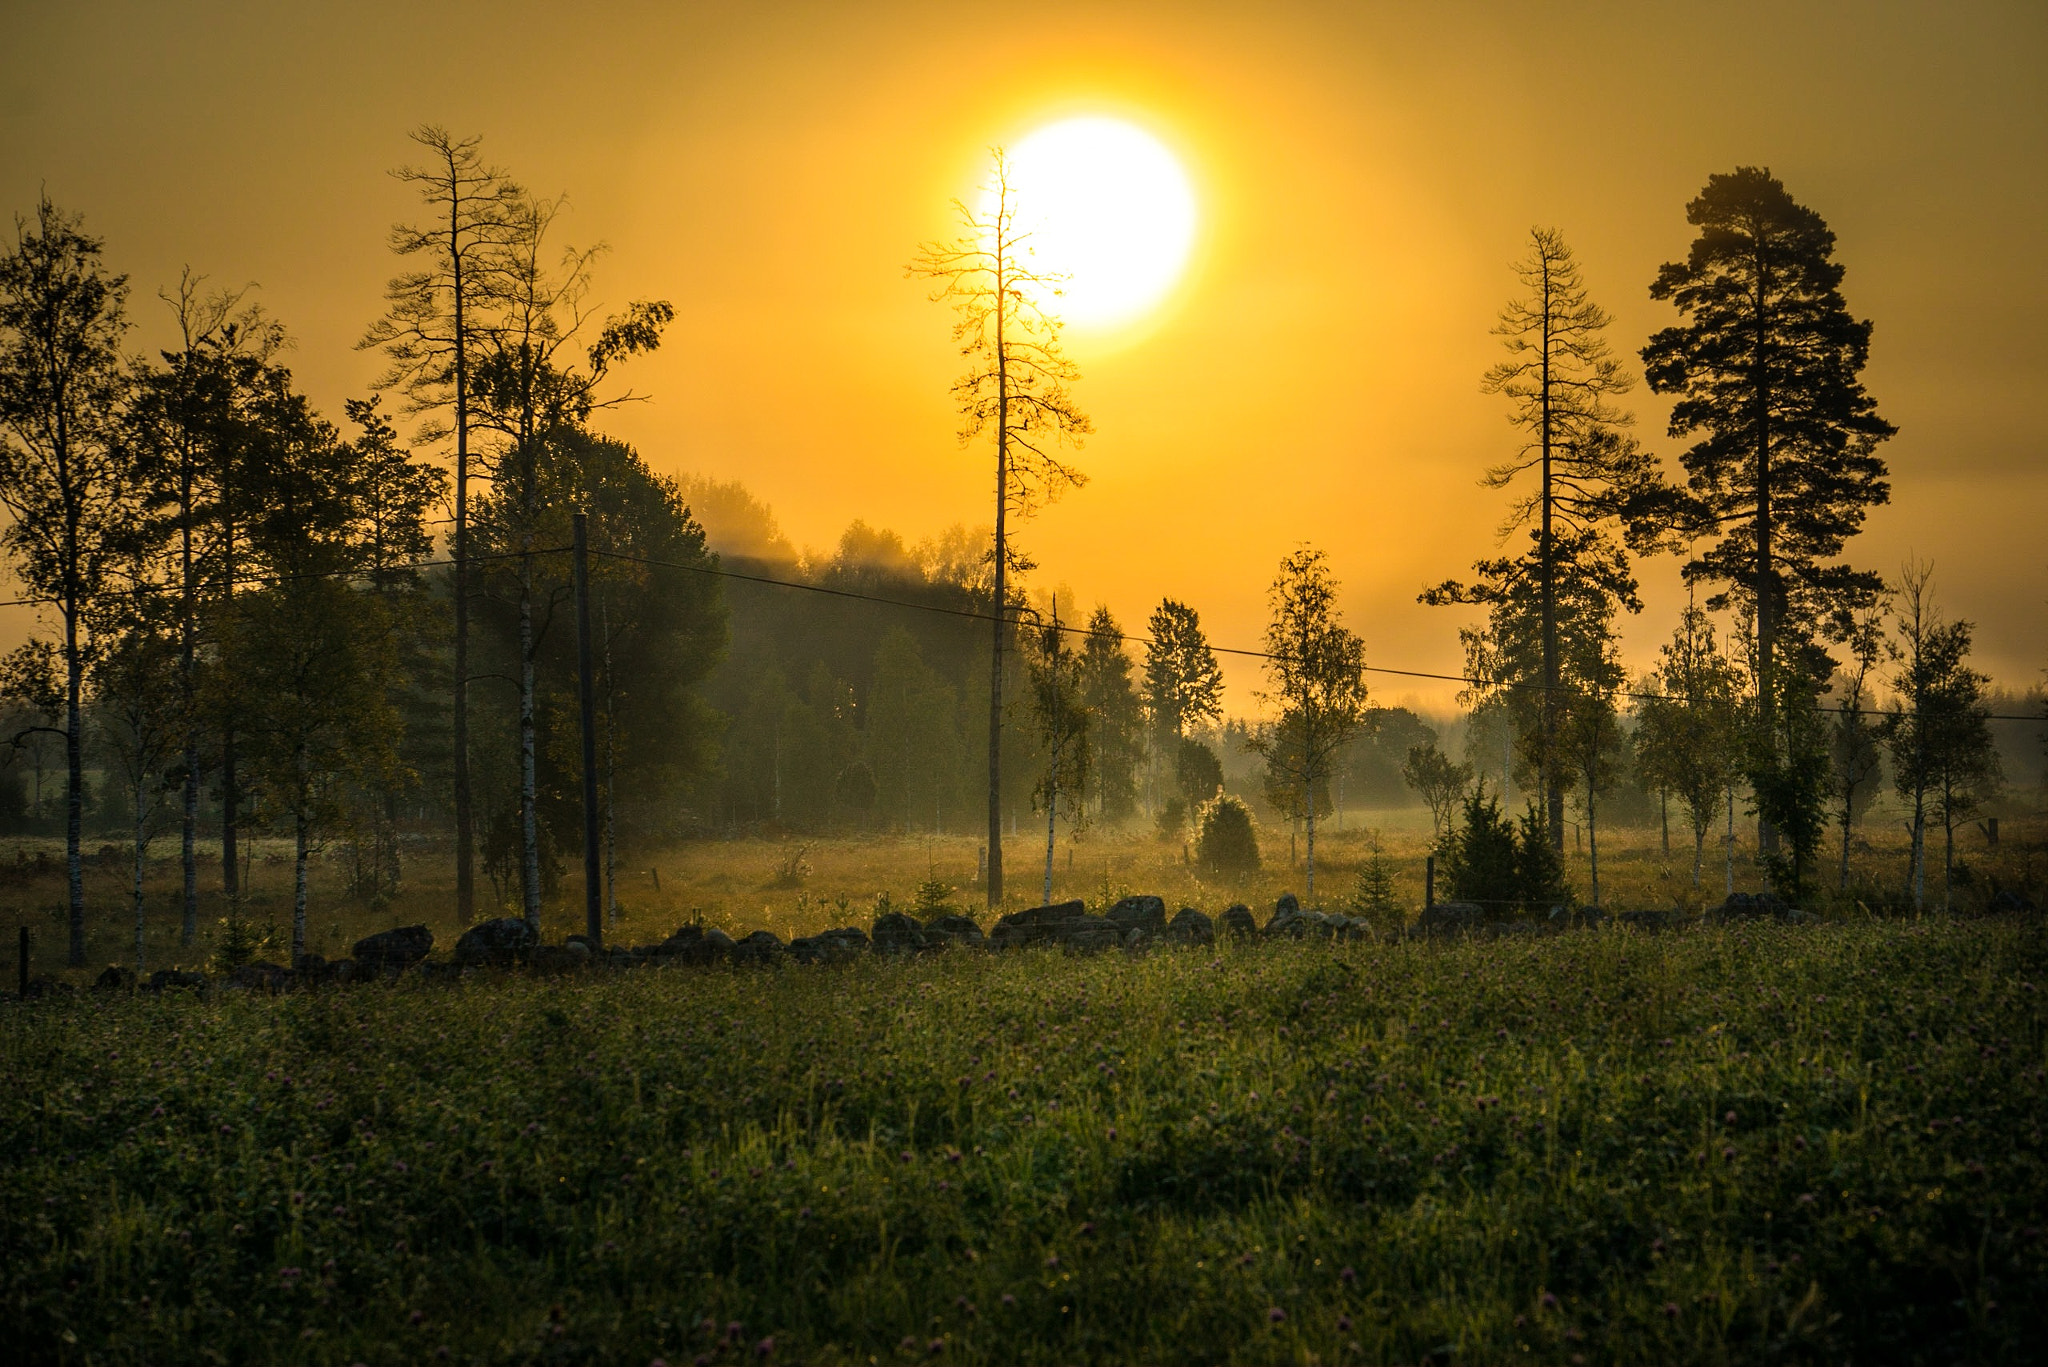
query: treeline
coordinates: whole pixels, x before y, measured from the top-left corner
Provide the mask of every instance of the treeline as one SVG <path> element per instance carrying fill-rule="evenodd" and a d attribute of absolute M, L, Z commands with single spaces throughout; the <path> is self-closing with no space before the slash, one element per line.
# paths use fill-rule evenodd
<path fill-rule="evenodd" d="M 709 764 L 716 731 L 700 689 L 724 642 L 724 612 L 703 537 L 675 484 L 592 424 L 602 409 L 632 397 L 607 386 L 620 363 L 658 346 L 670 307 L 650 301 L 600 319 L 588 307 L 595 250 L 562 250 L 553 230 L 558 208 L 480 162 L 476 146 L 428 128 L 415 135 L 434 161 L 401 174 L 422 191 L 427 226 L 393 231 L 402 268 L 363 344 L 391 362 L 375 393 L 349 401 L 337 423 L 295 388 L 283 328 L 240 292 L 211 290 L 190 273 L 165 295 L 178 340 L 152 357 L 128 352 L 129 290 L 78 217 L 42 200 L 0 265 L 0 497 L 11 516 L 0 545 L 48 629 L 6 658 L 12 747 L 61 750 L 71 962 L 84 957 L 83 838 L 94 768 L 104 810 L 117 806 L 131 823 L 137 951 L 142 954 L 144 879 L 151 842 L 175 828 L 182 848 L 182 939 L 196 937 L 201 829 L 219 836 L 219 883 L 232 912 L 242 893 L 241 853 L 252 829 L 285 835 L 295 850 L 292 956 L 304 952 L 309 857 L 327 841 L 347 837 L 356 894 L 388 898 L 402 877 L 400 831 L 458 827 L 460 896 L 470 900 L 472 868 L 532 921 L 560 869 L 564 832 L 581 832 L 568 548 L 572 515 L 589 517 L 598 641 L 605 842 L 672 826 Z"/>

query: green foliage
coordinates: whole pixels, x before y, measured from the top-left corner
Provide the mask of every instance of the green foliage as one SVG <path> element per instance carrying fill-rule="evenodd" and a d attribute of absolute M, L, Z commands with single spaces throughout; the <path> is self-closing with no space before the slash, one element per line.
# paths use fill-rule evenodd
<path fill-rule="evenodd" d="M 929 919 L 936 916 L 953 913 L 957 910 L 952 901 L 954 886 L 933 875 L 920 882 L 915 890 L 912 914 L 921 919 Z"/>
<path fill-rule="evenodd" d="M 1439 872 L 1451 900 L 1477 904 L 1489 919 L 1511 919 L 1520 911 L 1524 899 L 1518 845 L 1512 822 L 1502 814 L 1497 798 L 1486 793 L 1483 787 L 1475 787 L 1463 800 L 1459 823 L 1438 841 Z"/>
<path fill-rule="evenodd" d="M 1771 885 L 1787 901 L 1797 906 L 1807 895 L 1807 883 L 1825 826 L 1825 807 L 1831 780 L 1830 734 L 1811 686 L 1781 692 L 1776 722 L 1777 744 L 1759 746 L 1748 776 L 1759 815 L 1779 833 L 1782 843 L 1778 851 L 1766 851 L 1764 857 Z"/>
<path fill-rule="evenodd" d="M 1433 830 L 1440 839 L 1459 801 L 1477 793 L 1473 790 L 1474 772 L 1471 764 L 1452 761 L 1440 748 L 1433 737 L 1410 747 L 1402 764 L 1402 776 L 1407 785 L 1423 798 L 1431 813 Z"/>
<path fill-rule="evenodd" d="M 1575 897 L 1566 880 L 1562 857 L 1548 836 L 1548 822 L 1532 801 L 1520 819 L 1515 855 L 1517 879 L 1524 910 L 1539 918 L 1547 915 L 1551 908 L 1571 905 Z"/>
<path fill-rule="evenodd" d="M 1144 670 L 1145 703 L 1157 730 L 1168 741 L 1184 736 L 1190 728 L 1220 721 L 1223 678 L 1195 609 L 1166 597 L 1149 617 Z M 1207 801 L 1207 793 L 1193 800 Z"/>
<path fill-rule="evenodd" d="M 1257 871 L 1260 860 L 1255 827 L 1250 810 L 1240 799 L 1228 794 L 1219 794 L 1200 809 L 1195 854 L 1204 870 L 1230 876 L 1242 875 Z"/>
<path fill-rule="evenodd" d="M 1869 355 L 1871 323 L 1852 317 L 1840 288 L 1845 268 L 1834 259 L 1835 235 L 1818 213 L 1798 203 L 1766 168 L 1742 167 L 1714 176 L 1686 209 L 1687 222 L 1699 230 L 1685 260 L 1664 263 L 1650 289 L 1653 298 L 1670 302 L 1685 320 L 1654 335 L 1642 351 L 1651 390 L 1674 398 L 1669 433 L 1696 439 L 1681 455 L 1696 525 L 1717 530 L 1719 538 L 1685 565 L 1686 580 L 1725 585 L 1705 606 L 1718 611 L 1733 604 L 1761 622 L 1759 670 L 1770 703 L 1779 691 L 1775 660 L 1791 664 L 1785 684 L 1801 676 L 1825 678 L 1830 667 L 1815 638 L 1842 631 L 1847 614 L 1873 603 L 1883 586 L 1877 575 L 1830 562 L 1861 527 L 1868 509 L 1889 501 L 1886 465 L 1875 449 L 1897 430 L 1880 416 L 1859 377 Z M 1770 510 L 1768 555 L 1756 539 L 1759 507 Z"/>
<path fill-rule="evenodd" d="M 1198 809 L 1223 789 L 1224 777 L 1220 759 L 1209 745 L 1193 737 L 1182 736 L 1174 749 L 1174 771 L 1176 786 L 1187 809 Z"/>
<path fill-rule="evenodd" d="M 2012 923 L 1807 928 L 1748 924 L 1668 936 L 1581 935 L 1454 946 L 1289 944 L 1152 956 L 949 955 L 770 973 L 646 972 L 429 990 L 83 1000 L 16 1007 L 0 1041 L 0 1286 L 17 1361 L 184 1362 L 200 1343 L 230 1362 L 466 1362 L 734 1362 L 772 1336 L 772 1361 L 900 1363 L 912 1355 L 958 1363 L 1420 1361 L 1450 1342 L 1458 1359 L 1709 1364 L 2031 1360 L 2048 1332 L 2048 1266 L 2034 1228 L 2048 1199 L 2047 1102 L 2033 1052 L 1976 1043 L 2042 1037 L 2048 960 L 2039 937 Z"/>
<path fill-rule="evenodd" d="M 1384 858 L 1376 835 L 1372 840 L 1369 855 L 1357 874 L 1346 908 L 1351 915 L 1365 919 L 1381 928 L 1396 928 L 1405 921 L 1406 915 L 1395 895 L 1391 866 Z"/>
<path fill-rule="evenodd" d="M 1169 841 L 1180 839 L 1188 823 L 1188 806 L 1184 798 L 1172 795 L 1162 805 L 1156 822 L 1159 839 Z"/>

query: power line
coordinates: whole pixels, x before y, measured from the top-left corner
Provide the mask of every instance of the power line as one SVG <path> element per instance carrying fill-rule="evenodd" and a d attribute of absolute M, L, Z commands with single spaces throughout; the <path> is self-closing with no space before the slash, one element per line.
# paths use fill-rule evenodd
<path fill-rule="evenodd" d="M 624 562 L 683 571 L 989 623 L 1015 621 L 1012 617 L 969 609 L 957 608 L 754 574 L 705 565 L 676 562 L 592 548 L 591 555 Z M 1469 676 L 1366 665 L 1366 672 L 1460 683 L 1468 686 L 1537 689 L 1549 687 L 1539 682 L 1505 682 Z M 1285 659 L 1273 652 L 1211 644 L 1212 652 L 1263 660 Z M 1670 695 L 1618 690 L 1616 696 L 1635 701 L 1684 702 Z M 1985 720 L 2043 722 L 2048 716 L 1985 713 Z M 1041 629 L 1049 628 L 1064 634 L 1091 635 L 1090 627 L 1041 622 Z M 1118 632 L 1114 637 L 1126 645 L 1154 645 L 1151 637 Z M 1836 706 L 1820 706 L 1819 711 L 1879 715 L 1879 710 Z M 1560 684 L 1561 692 L 1583 691 Z"/>

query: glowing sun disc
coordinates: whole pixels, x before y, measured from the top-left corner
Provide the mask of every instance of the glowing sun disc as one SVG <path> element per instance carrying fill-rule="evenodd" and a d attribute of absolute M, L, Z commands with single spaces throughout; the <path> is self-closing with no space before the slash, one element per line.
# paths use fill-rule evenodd
<path fill-rule="evenodd" d="M 1172 152 L 1146 131 L 1113 117 L 1087 116 L 1060 121 L 1032 132 L 1006 153 L 1019 230 L 1031 234 L 1024 244 L 1033 270 L 1066 275 L 1059 298 L 1041 301 L 1072 326 L 1104 329 L 1129 322 L 1156 305 L 1181 277 L 1195 240 L 1196 200 L 1187 176 Z M 993 208 L 991 195 L 979 206 L 984 216 Z"/>

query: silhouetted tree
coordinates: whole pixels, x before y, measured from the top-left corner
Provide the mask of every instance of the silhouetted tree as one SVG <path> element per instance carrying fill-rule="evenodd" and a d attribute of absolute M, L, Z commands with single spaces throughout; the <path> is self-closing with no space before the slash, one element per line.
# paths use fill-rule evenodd
<path fill-rule="evenodd" d="M 1949 908 L 1953 879 L 1953 833 L 1956 822 L 1968 816 L 1997 781 L 2001 770 L 1981 700 L 1986 677 L 1967 665 L 1973 635 L 1970 622 L 1942 620 L 1935 603 L 1931 565 L 1907 565 L 1899 582 L 1895 637 L 1889 648 L 1898 668 L 1891 681 L 1897 699 L 1883 726 L 1897 793 L 1912 805 L 1911 883 L 1916 909 L 1925 909 L 1925 829 L 1930 805 L 1945 830 L 1943 906 Z"/>
<path fill-rule="evenodd" d="M 184 734 L 181 741 L 181 944 L 192 945 L 197 933 L 197 826 L 204 767 L 201 751 L 205 718 L 199 705 L 206 615 L 210 601 L 204 583 L 210 565 L 223 574 L 234 556 L 220 560 L 210 554 L 211 532 L 225 520 L 235 452 L 240 449 L 238 400 L 286 341 L 282 328 L 246 299 L 248 289 L 202 291 L 205 278 L 186 269 L 174 293 L 159 292 L 172 311 L 180 334 L 178 347 L 161 351 L 159 364 L 138 366 L 123 435 L 140 467 L 152 526 L 138 529 L 139 535 L 163 540 L 162 553 L 175 559 L 178 644 L 178 685 Z M 224 886 L 231 896 L 236 890 L 234 803 L 224 812 Z M 223 772 L 224 789 L 234 791 L 233 773 Z M 222 747 L 230 768 L 233 746 Z"/>
<path fill-rule="evenodd" d="M 1364 675 L 1364 644 L 1342 624 L 1336 585 L 1322 553 L 1303 546 L 1285 558 L 1268 592 L 1271 617 L 1265 636 L 1271 691 L 1266 697 L 1279 705 L 1280 717 L 1258 746 L 1271 768 L 1284 770 L 1301 796 L 1306 838 L 1306 895 L 1313 900 L 1317 788 L 1326 783 L 1334 756 L 1367 722 L 1367 691 Z"/>
<path fill-rule="evenodd" d="M 1854 824 L 1875 795 L 1880 775 L 1880 716 L 1868 696 L 1872 672 L 1883 651 L 1882 612 L 1875 606 L 1858 616 L 1845 641 L 1849 660 L 1835 675 L 1835 710 L 1831 726 L 1830 752 L 1832 795 L 1838 802 L 1837 819 L 1841 829 L 1839 889 L 1846 894 L 1849 886 L 1851 841 Z"/>
<path fill-rule="evenodd" d="M 1472 765 L 1452 761 L 1432 739 L 1410 747 L 1402 767 L 1402 778 L 1425 802 L 1432 816 L 1433 837 L 1440 839 L 1456 804 L 1464 798 L 1475 780 Z"/>
<path fill-rule="evenodd" d="M 1506 304 L 1495 329 L 1511 356 L 1488 371 L 1482 389 L 1511 400 L 1510 422 L 1524 438 L 1520 450 L 1481 479 L 1487 488 L 1509 488 L 1531 475 L 1502 523 L 1501 536 L 1530 527 L 1532 547 L 1521 561 L 1482 560 L 1475 585 L 1446 583 L 1423 597 L 1430 603 L 1462 602 L 1533 611 L 1533 660 L 1505 650 L 1496 662 L 1513 670 L 1497 681 L 1521 686 L 1516 697 L 1533 723 L 1522 729 L 1545 800 L 1552 846 L 1562 849 L 1567 768 L 1573 768 L 1562 733 L 1567 692 L 1589 681 L 1567 679 L 1560 669 L 1571 644 L 1561 638 L 1559 601 L 1565 579 L 1589 575 L 1602 591 L 1635 611 L 1634 582 L 1612 540 L 1623 527 L 1638 545 L 1649 544 L 1649 519 L 1666 504 L 1654 460 L 1623 432 L 1633 419 L 1610 401 L 1633 387 L 1634 380 L 1609 353 L 1603 334 L 1611 317 L 1592 300 L 1573 254 L 1555 228 L 1532 229 L 1530 254 L 1514 268 L 1529 295 Z M 1517 592 L 1516 580 L 1526 580 L 1533 592 Z M 1497 638 L 1515 635 L 1496 624 Z"/>
<path fill-rule="evenodd" d="M 135 965 L 138 975 L 146 970 L 145 880 L 149 847 L 160 823 L 157 799 L 189 730 L 186 719 L 189 697 L 181 686 L 179 604 L 161 572 L 176 567 L 149 553 L 159 548 L 142 544 L 125 557 L 130 593 L 103 593 L 88 606 L 97 643 L 90 675 L 94 721 L 124 780 L 131 808 L 132 858 L 131 901 L 135 932 Z"/>
<path fill-rule="evenodd" d="M 87 606 L 106 581 L 137 501 L 131 465 L 116 439 L 118 415 L 127 385 L 120 349 L 125 327 L 126 279 L 104 271 L 101 241 L 85 233 L 80 218 L 61 211 L 44 196 L 32 220 L 17 217 L 14 249 L 0 259 L 0 501 L 12 518 L 0 541 L 28 593 L 48 601 L 56 613 L 66 767 L 65 837 L 70 966 L 84 965 L 84 893 L 80 843 L 85 799 L 83 689 L 93 649 Z"/>
<path fill-rule="evenodd" d="M 1635 701 L 1636 728 L 1634 741 L 1637 769 L 1646 781 L 1678 797 L 1694 834 L 1693 887 L 1700 887 L 1705 835 L 1719 813 L 1724 794 L 1741 767 L 1742 733 L 1737 666 L 1717 649 L 1713 624 L 1704 611 L 1689 602 L 1670 641 L 1662 647 L 1658 668 L 1645 679 L 1644 696 Z"/>
<path fill-rule="evenodd" d="M 988 212 L 978 213 L 955 200 L 964 235 L 952 241 L 923 243 L 908 268 L 910 275 L 938 282 L 932 300 L 952 304 L 958 317 L 952 333 L 969 368 L 951 387 L 964 421 L 959 435 L 963 446 L 993 429 L 995 464 L 991 659 L 989 687 L 987 905 L 996 908 L 1002 898 L 1001 787 L 1003 657 L 1012 553 L 1008 537 L 1008 518 L 1026 516 L 1039 504 L 1087 478 L 1058 457 L 1058 446 L 1077 443 L 1093 426 L 1068 393 L 1079 372 L 1060 348 L 1060 320 L 1046 308 L 1044 295 L 1057 289 L 1059 277 L 1033 268 L 1004 154 L 996 148 Z"/>
<path fill-rule="evenodd" d="M 1190 728 L 1221 720 L 1222 674 L 1194 608 L 1166 597 L 1150 615 L 1144 663 L 1143 692 L 1154 733 L 1155 777 L 1164 766 L 1176 764 L 1180 742 Z M 1189 800 L 1196 805 L 1207 797 Z"/>
<path fill-rule="evenodd" d="M 1136 775 L 1143 752 L 1143 704 L 1132 678 L 1132 662 L 1125 648 L 1120 628 L 1106 607 L 1098 606 L 1091 616 L 1080 647 L 1078 664 L 1081 704 L 1088 718 L 1091 778 L 1099 816 L 1108 823 L 1123 820 L 1134 811 L 1137 792 Z"/>
<path fill-rule="evenodd" d="M 1766 169 L 1744 167 L 1714 176 L 1687 209 L 1688 222 L 1701 230 L 1685 261 L 1664 264 L 1650 290 L 1653 298 L 1673 303 L 1687 321 L 1655 334 L 1642 352 L 1650 388 L 1674 397 L 1669 434 L 1697 439 L 1683 454 L 1695 528 L 1719 538 L 1683 568 L 1687 581 L 1726 585 L 1706 605 L 1716 610 L 1736 602 L 1754 621 L 1758 744 L 1753 785 L 1759 791 L 1798 785 L 1794 776 L 1769 772 L 1790 753 L 1779 719 L 1781 695 L 1792 679 L 1825 682 L 1832 666 L 1818 640 L 1845 634 L 1853 614 L 1874 602 L 1883 587 L 1878 576 L 1831 561 L 1861 527 L 1868 509 L 1889 500 L 1886 468 L 1875 447 L 1897 429 L 1879 417 L 1858 376 L 1868 358 L 1871 324 L 1852 318 L 1840 290 L 1844 269 L 1833 257 L 1835 236 L 1818 214 L 1799 204 Z M 1758 835 L 1767 848 L 1775 842 L 1766 818 Z"/>
<path fill-rule="evenodd" d="M 522 191 L 499 169 L 482 162 L 479 138 L 457 139 L 440 126 L 423 125 L 408 135 L 430 155 L 426 165 L 400 167 L 393 176 L 415 187 L 433 217 L 420 225 L 394 225 L 389 238 L 392 251 L 417 264 L 391 279 L 386 291 L 387 312 L 369 328 L 358 347 L 382 349 L 391 363 L 378 385 L 405 393 L 408 412 L 425 417 L 419 439 L 428 442 L 454 438 L 452 758 L 456 846 L 457 917 L 465 924 L 474 917 L 474 817 L 468 733 L 470 566 L 469 523 L 471 410 L 469 384 L 480 341 L 492 325 L 490 305 L 502 252 L 514 237 Z"/>
<path fill-rule="evenodd" d="M 547 239 L 563 203 L 522 197 L 509 209 L 513 227 L 496 253 L 491 322 L 470 378 L 473 423 L 494 432 L 500 441 L 490 460 L 489 537 L 497 552 L 510 557 L 518 618 L 518 750 L 522 905 L 525 918 L 538 934 L 542 881 L 539 814 L 535 655 L 540 643 L 536 624 L 535 557 L 544 548 L 536 533 L 552 511 L 541 498 L 546 465 L 559 457 L 549 449 L 561 433 L 586 423 L 594 412 L 639 398 L 629 392 L 600 399 L 597 392 L 615 363 L 657 349 L 674 309 L 665 301 L 639 301 L 602 323 L 590 338 L 590 269 L 603 246 L 565 251 L 559 269 L 547 264 Z"/>
<path fill-rule="evenodd" d="M 1032 695 L 1032 713 L 1046 763 L 1034 791 L 1034 804 L 1046 813 L 1046 846 L 1043 891 L 1044 903 L 1051 904 L 1056 824 L 1061 793 L 1076 795 L 1067 812 L 1070 828 L 1077 830 L 1085 823 L 1085 809 L 1079 799 L 1091 770 L 1093 756 L 1088 715 L 1083 700 L 1082 656 L 1067 640 L 1059 623 L 1056 599 L 1050 617 L 1031 634 L 1034 648 L 1028 658 Z"/>

